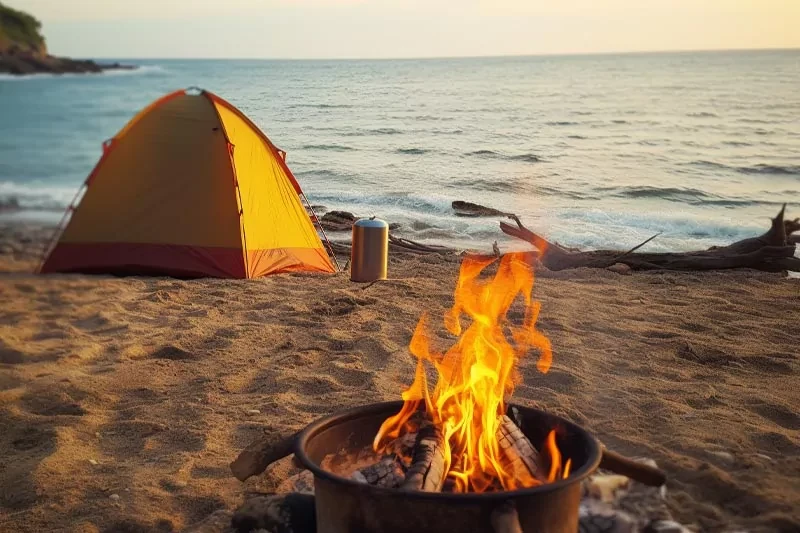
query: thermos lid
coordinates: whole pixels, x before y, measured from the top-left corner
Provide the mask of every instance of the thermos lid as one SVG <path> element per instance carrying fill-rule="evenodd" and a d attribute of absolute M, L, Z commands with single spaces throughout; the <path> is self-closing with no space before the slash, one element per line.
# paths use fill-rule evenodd
<path fill-rule="evenodd" d="M 384 221 L 376 218 L 363 218 L 356 221 L 354 225 L 356 226 L 368 228 L 388 228 L 388 224 Z"/>

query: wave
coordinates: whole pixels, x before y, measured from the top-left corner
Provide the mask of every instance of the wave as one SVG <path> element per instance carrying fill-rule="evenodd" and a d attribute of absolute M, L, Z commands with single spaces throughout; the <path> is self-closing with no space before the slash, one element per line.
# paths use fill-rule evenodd
<path fill-rule="evenodd" d="M 348 210 L 352 209 L 358 215 L 362 216 L 371 213 L 358 212 L 358 206 L 363 206 L 362 211 L 366 208 L 379 210 L 388 208 L 398 209 L 407 214 L 409 211 L 433 214 L 451 214 L 451 205 L 452 199 L 433 195 L 425 196 L 404 192 L 390 192 L 373 195 L 368 195 L 361 193 L 354 193 L 341 191 L 309 195 L 313 203 L 321 203 L 329 207 L 336 206 Z"/>
<path fill-rule="evenodd" d="M 19 210 L 29 210 L 60 211 L 66 208 L 78 190 L 78 186 L 72 187 L 66 187 L 39 185 L 30 186 L 11 182 L 0 182 L 0 208 Z"/>
<path fill-rule="evenodd" d="M 708 198 L 709 194 L 698 189 L 690 188 L 668 187 L 659 187 L 642 185 L 644 186 L 610 187 L 598 187 L 593 190 L 609 196 L 625 198 L 654 198 L 670 200 L 682 199 L 687 197 L 698 198 Z"/>
<path fill-rule="evenodd" d="M 481 178 L 469 179 L 464 178 L 449 182 L 444 186 L 450 189 L 468 189 L 492 192 L 508 193 L 512 194 L 519 193 L 529 193 L 533 192 L 533 187 L 519 180 L 493 180 Z"/>
<path fill-rule="evenodd" d="M 580 123 L 572 121 L 549 121 L 545 123 L 545 124 L 549 126 L 576 126 L 580 124 Z"/>
<path fill-rule="evenodd" d="M 404 132 L 400 130 L 395 128 L 385 127 L 387 128 L 362 129 L 354 131 L 344 132 L 340 135 L 347 136 L 357 136 L 380 135 L 398 135 Z"/>
<path fill-rule="evenodd" d="M 123 76 L 134 76 L 168 72 L 163 66 L 155 65 L 139 65 L 137 68 L 128 70 L 124 69 L 106 70 L 96 73 L 66 73 L 62 74 L 44 73 L 38 73 L 20 76 L 8 74 L 0 74 L 0 81 L 18 81 L 16 82 L 54 79 L 74 78 L 95 79 L 99 78 Z"/>
<path fill-rule="evenodd" d="M 537 163 L 543 161 L 540 157 L 531 153 L 526 154 L 508 155 L 491 150 L 478 150 L 476 151 L 466 153 L 465 155 L 469 157 L 480 157 L 489 159 L 493 159 L 513 161 L 520 161 L 532 163 Z"/>
<path fill-rule="evenodd" d="M 293 104 L 287 107 L 292 108 L 304 108 L 327 109 L 343 109 L 352 108 L 355 106 L 348 104 L 336 104 L 318 103 L 313 104 Z"/>
<path fill-rule="evenodd" d="M 726 171 L 752 175 L 775 175 L 800 176 L 800 165 L 790 165 L 758 164 L 750 166 L 732 166 L 712 161 L 702 160 L 698 160 L 690 163 L 690 165 L 709 169 Z"/>
<path fill-rule="evenodd" d="M 739 147 L 743 147 L 752 146 L 752 143 L 745 142 L 741 141 L 723 141 L 722 144 L 729 146 Z"/>
<path fill-rule="evenodd" d="M 409 155 L 422 155 L 431 152 L 431 150 L 419 148 L 401 148 L 394 151 L 397 153 Z"/>
<path fill-rule="evenodd" d="M 302 148 L 306 150 L 334 151 L 339 152 L 356 151 L 357 149 L 352 147 L 340 145 L 326 144 L 313 144 L 311 145 L 304 145 Z"/>
<path fill-rule="evenodd" d="M 737 168 L 737 171 L 745 174 L 760 174 L 783 175 L 800 176 L 800 165 L 791 165 L 783 166 L 767 164 L 759 164 L 749 167 L 741 167 Z"/>
<path fill-rule="evenodd" d="M 568 135 L 567 138 L 579 140 L 584 140 L 588 139 L 588 137 L 580 135 Z"/>
<path fill-rule="evenodd" d="M 445 130 L 439 129 L 433 129 L 435 130 L 430 130 L 427 132 L 432 134 L 453 135 L 459 135 L 464 133 L 464 130 L 460 129 Z"/>
<path fill-rule="evenodd" d="M 696 118 L 718 118 L 720 117 L 716 114 L 711 112 L 691 112 L 686 114 L 686 116 Z"/>
<path fill-rule="evenodd" d="M 647 186 L 631 186 L 621 187 L 600 187 L 592 189 L 604 197 L 636 199 L 654 199 L 698 206 L 737 207 L 766 206 L 773 206 L 782 205 L 782 202 L 752 198 L 733 197 L 716 195 L 696 188 L 663 187 Z"/>

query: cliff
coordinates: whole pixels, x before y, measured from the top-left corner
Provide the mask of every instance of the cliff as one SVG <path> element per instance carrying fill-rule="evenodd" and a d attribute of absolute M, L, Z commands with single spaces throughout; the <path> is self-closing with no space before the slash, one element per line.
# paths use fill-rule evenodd
<path fill-rule="evenodd" d="M 38 56 L 47 56 L 47 50 L 44 37 L 40 34 L 41 23 L 31 15 L 11 8 L 0 3 L 0 54 L 8 54 L 16 52 L 28 53 Z"/>
<path fill-rule="evenodd" d="M 39 20 L 27 13 L 12 8 L 0 3 L 0 74 L 22 75 L 40 73 L 51 73 L 55 74 L 70 73 L 95 73 L 110 69 L 132 69 L 136 67 L 122 65 L 118 63 L 110 64 L 99 64 L 89 60 L 77 60 L 52 56 L 48 54 L 45 38 L 41 33 L 41 24 Z"/>

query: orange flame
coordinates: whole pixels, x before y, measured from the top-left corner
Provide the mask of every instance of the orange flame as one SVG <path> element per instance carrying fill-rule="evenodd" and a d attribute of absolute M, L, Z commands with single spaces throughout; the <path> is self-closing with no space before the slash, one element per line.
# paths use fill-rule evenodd
<path fill-rule="evenodd" d="M 423 403 L 428 414 L 444 432 L 446 468 L 458 491 L 485 492 L 499 482 L 504 490 L 513 490 L 521 487 L 521 483 L 512 472 L 507 472 L 496 435 L 506 409 L 505 398 L 511 395 L 518 380 L 516 369 L 518 360 L 534 347 L 539 353 L 537 368 L 545 374 L 549 369 L 552 359 L 550 342 L 535 326 L 541 305 L 530 298 L 534 283 L 533 270 L 521 254 L 506 254 L 500 262 L 496 274 L 491 279 L 481 279 L 480 274 L 497 258 L 466 258 L 462 263 L 454 297 L 455 304 L 444 317 L 445 328 L 458 339 L 444 354 L 431 350 L 427 314 L 422 314 L 408 349 L 418 358 L 414 382 L 402 395 L 404 405 L 400 412 L 383 423 L 374 441 L 375 450 L 382 450 L 402 434 L 410 417 Z M 521 326 L 512 324 L 506 316 L 512 305 L 521 296 L 524 312 Z M 553 433 L 552 446 L 547 447 L 553 466 L 558 456 L 554 472 L 561 473 L 561 461 Z M 437 377 L 433 391 L 429 392 L 426 376 L 426 362 L 434 367 Z M 472 320 L 467 326 L 462 325 L 462 314 Z"/>

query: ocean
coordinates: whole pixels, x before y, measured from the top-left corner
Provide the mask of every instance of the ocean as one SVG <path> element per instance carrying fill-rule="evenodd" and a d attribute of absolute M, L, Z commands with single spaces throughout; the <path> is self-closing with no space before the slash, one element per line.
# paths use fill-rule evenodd
<path fill-rule="evenodd" d="M 136 71 L 62 77 L 0 78 L 0 204 L 14 199 L 22 209 L 0 217 L 56 220 L 101 154 L 101 141 L 113 136 L 136 112 L 161 95 L 181 87 L 198 86 L 218 94 L 243 110 L 288 156 L 287 161 L 312 203 L 401 223 L 401 235 L 419 241 L 449 244 L 464 248 L 488 249 L 495 240 L 508 247 L 495 219 L 457 218 L 449 207 L 453 200 L 467 200 L 518 214 L 528 227 L 568 246 L 628 248 L 659 231 L 663 234 L 646 246 L 648 251 L 700 249 L 759 234 L 785 201 L 791 215 L 800 217 L 800 50 L 758 51 L 455 59 L 298 61 L 282 60 L 128 60 L 143 67 Z"/>

